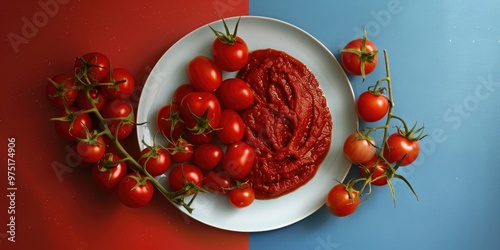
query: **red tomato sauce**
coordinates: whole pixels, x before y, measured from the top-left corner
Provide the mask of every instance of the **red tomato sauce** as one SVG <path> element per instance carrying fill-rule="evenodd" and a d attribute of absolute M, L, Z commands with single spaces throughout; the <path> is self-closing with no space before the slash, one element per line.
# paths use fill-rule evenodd
<path fill-rule="evenodd" d="M 319 166 L 326 156 L 330 147 L 333 123 L 326 99 L 315 76 L 303 63 L 284 52 L 271 49 L 265 49 L 252 52 L 247 65 L 239 71 L 238 77 L 247 82 L 254 92 L 255 98 L 253 105 L 241 114 L 246 126 L 244 141 L 255 149 L 255 164 L 246 179 L 253 188 L 257 199 L 269 199 L 278 197 L 291 192 L 307 183 L 316 173 Z"/>

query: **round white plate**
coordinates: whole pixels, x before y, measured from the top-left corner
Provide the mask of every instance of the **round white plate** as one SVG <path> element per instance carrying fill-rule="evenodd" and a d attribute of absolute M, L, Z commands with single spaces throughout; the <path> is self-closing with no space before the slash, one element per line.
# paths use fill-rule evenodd
<path fill-rule="evenodd" d="M 190 215 L 184 208 L 179 208 L 193 218 L 203 223 L 226 230 L 245 232 L 254 232 L 271 230 L 281 228 L 301 220 L 318 210 L 324 203 L 327 193 L 337 181 L 343 181 L 351 166 L 342 153 L 343 142 L 348 135 L 355 131 L 358 125 L 354 104 L 354 95 L 349 81 L 339 63 L 327 48 L 316 39 L 298 27 L 279 20 L 253 16 L 242 16 L 237 34 L 245 40 L 250 51 L 267 48 L 271 48 L 283 51 L 303 62 L 316 76 L 327 99 L 333 121 L 332 143 L 328 154 L 315 175 L 306 185 L 287 195 L 271 200 L 257 200 L 248 207 L 241 209 L 233 208 L 229 203 L 226 196 L 211 194 L 199 194 L 192 205 L 194 211 Z M 216 21 L 193 31 L 181 39 L 165 52 L 153 69 L 144 86 L 139 103 L 136 122 L 147 122 L 147 124 L 136 126 L 139 143 L 143 149 L 142 140 L 151 146 L 157 129 L 155 120 L 157 111 L 164 105 L 170 102 L 173 92 L 181 83 L 188 83 L 186 68 L 189 61 L 197 55 L 211 56 L 211 46 L 215 37 L 208 25 L 217 30 L 224 31 L 222 21 Z M 232 33 L 238 17 L 225 19 Z M 237 73 L 224 73 L 224 77 L 234 77 Z"/>

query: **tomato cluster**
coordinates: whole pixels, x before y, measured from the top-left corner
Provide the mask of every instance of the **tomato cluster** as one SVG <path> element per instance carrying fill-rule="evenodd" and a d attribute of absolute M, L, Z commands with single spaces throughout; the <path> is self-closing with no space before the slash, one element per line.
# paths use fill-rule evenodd
<path fill-rule="evenodd" d="M 211 192 L 219 194 L 228 194 L 229 200 L 235 207 L 246 207 L 252 203 L 255 196 L 252 188 L 243 181 L 252 168 L 255 157 L 253 148 L 241 141 L 244 135 L 245 126 L 239 112 L 246 109 L 252 105 L 254 98 L 252 89 L 242 80 L 237 78 L 222 79 L 223 71 L 236 71 L 240 69 L 248 62 L 248 49 L 243 39 L 233 34 L 224 34 L 212 29 L 217 36 L 212 45 L 212 58 L 205 56 L 197 56 L 191 59 L 187 66 L 188 83 L 181 84 L 175 90 L 170 102 L 160 108 L 156 117 L 156 124 L 160 133 L 167 139 L 168 143 L 164 148 L 169 152 L 174 163 L 171 170 L 167 172 L 169 188 L 175 192 L 191 192 L 185 190 L 185 184 L 190 183 Z M 226 30 L 226 24 L 223 20 Z"/>
<path fill-rule="evenodd" d="M 385 117 L 385 124 L 373 127 L 366 127 L 353 133 L 346 138 L 343 145 L 343 154 L 349 162 L 359 166 L 361 177 L 349 180 L 346 184 L 340 183 L 334 186 L 327 195 L 326 202 L 327 207 L 331 213 L 337 216 L 346 216 L 352 214 L 357 208 L 360 203 L 360 198 L 365 188 L 370 187 L 367 195 L 371 195 L 371 186 L 383 186 L 388 185 L 395 201 L 393 186 L 391 180 L 395 178 L 402 179 L 416 196 L 414 189 L 405 177 L 395 172 L 399 167 L 406 166 L 412 163 L 417 159 L 419 152 L 419 140 L 423 138 L 423 127 L 419 128 L 415 126 L 409 128 L 404 120 L 393 113 L 394 103 L 392 93 L 392 88 L 387 51 L 384 49 L 384 55 L 386 67 L 386 77 L 377 81 L 375 85 L 359 95 L 356 101 L 356 109 L 359 119 L 367 123 L 379 122 Z M 377 65 L 377 52 L 375 44 L 371 41 L 367 40 L 365 31 L 364 37 L 350 42 L 340 51 L 343 65 L 345 70 L 350 73 L 362 76 L 364 81 L 366 75 L 371 73 Z M 390 132 L 390 124 L 395 119 L 403 124 L 394 132 Z M 370 135 L 378 130 L 383 130 L 383 137 L 379 142 Z M 361 188 L 355 187 L 356 183 L 361 183 Z M 386 87 L 382 87 L 382 83 L 386 83 Z M 388 90 L 388 97 L 384 92 Z"/>

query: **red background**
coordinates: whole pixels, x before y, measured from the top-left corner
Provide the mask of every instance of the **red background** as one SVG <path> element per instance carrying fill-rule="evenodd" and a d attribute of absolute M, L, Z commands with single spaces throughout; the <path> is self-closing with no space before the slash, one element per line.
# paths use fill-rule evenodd
<path fill-rule="evenodd" d="M 44 93 L 47 77 L 60 73 L 71 73 L 75 58 L 87 52 L 100 51 L 110 58 L 114 66 L 127 68 L 133 73 L 139 86 L 131 98 L 133 102 L 138 102 L 141 88 L 155 63 L 173 43 L 197 27 L 220 18 L 248 14 L 248 0 L 192 1 L 100 1 L 43 0 L 39 1 L 4 1 L 1 13 L 2 56 L 1 61 L 2 79 L 0 124 L 2 166 L 0 170 L 0 249 L 102 249 L 107 247 L 138 248 L 152 247 L 173 249 L 181 247 L 188 249 L 248 249 L 248 234 L 229 232 L 207 226 L 187 217 L 159 195 L 155 195 L 152 203 L 142 209 L 131 209 L 121 205 L 115 194 L 103 193 L 93 185 L 88 169 L 75 166 L 75 159 L 71 157 L 71 144 L 57 137 L 53 125 L 49 120 L 57 111 L 48 104 Z M 7 223 L 9 223 L 7 191 L 7 140 L 10 136 L 16 138 L 16 198 L 15 203 L 16 243 L 7 241 Z M 131 150 L 139 150 L 133 134 L 125 145 Z"/>

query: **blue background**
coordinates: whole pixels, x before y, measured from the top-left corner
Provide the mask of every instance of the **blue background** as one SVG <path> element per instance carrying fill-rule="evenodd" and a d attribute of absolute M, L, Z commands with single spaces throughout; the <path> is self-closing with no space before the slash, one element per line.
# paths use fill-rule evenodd
<path fill-rule="evenodd" d="M 339 58 L 338 52 L 348 41 L 361 36 L 362 25 L 367 29 L 369 39 L 375 42 L 380 50 L 388 49 L 395 102 L 394 112 L 410 123 L 417 121 L 425 124 L 427 137 L 421 141 L 421 154 L 417 162 L 398 171 L 409 179 L 419 196 L 418 202 L 403 182 L 395 181 L 397 204 L 395 209 L 388 187 L 376 188 L 370 198 L 360 206 L 355 214 L 342 218 L 331 217 L 325 207 L 303 221 L 275 231 L 250 234 L 250 249 L 478 249 L 500 249 L 500 218 L 497 214 L 500 210 L 498 176 L 498 153 L 500 94 L 500 42 L 499 1 L 422 1 L 400 0 L 376 1 L 282 1 L 250 0 L 250 15 L 261 15 L 280 19 L 300 27 L 314 36 L 324 44 Z M 349 77 L 356 96 L 385 75 L 383 60 L 380 56 L 381 63 L 374 73 L 370 74 L 364 84 L 358 77 Z M 348 177 L 357 177 L 358 171 L 353 167 Z"/>

